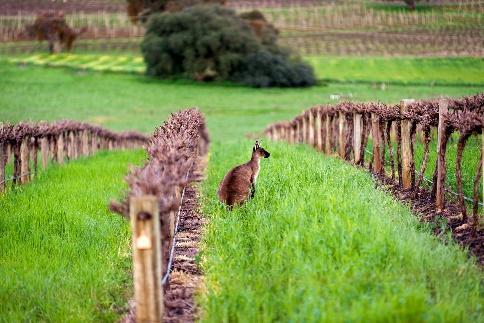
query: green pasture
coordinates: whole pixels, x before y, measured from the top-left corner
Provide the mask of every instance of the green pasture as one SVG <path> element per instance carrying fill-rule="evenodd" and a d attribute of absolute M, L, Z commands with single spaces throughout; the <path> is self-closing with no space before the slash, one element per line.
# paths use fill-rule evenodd
<path fill-rule="evenodd" d="M 484 85 L 484 58 L 465 57 L 453 58 L 428 58 L 406 57 L 389 58 L 381 57 L 309 57 L 305 59 L 314 66 L 318 79 L 327 81 L 346 82 L 363 82 L 374 83 L 380 86 L 381 83 L 418 84 L 431 86 L 436 85 Z"/>
<path fill-rule="evenodd" d="M 317 78 L 325 82 L 362 83 L 369 83 L 378 86 L 382 84 L 423 85 L 431 86 L 440 85 L 450 85 L 463 86 L 467 85 L 484 86 L 484 59 L 471 57 L 449 58 L 417 58 L 353 57 L 329 57 L 319 56 L 304 58 L 314 67 Z M 73 68 L 80 70 L 88 70 L 110 72 L 121 72 L 144 73 L 145 67 L 142 57 L 124 54 L 114 55 L 68 54 L 49 55 L 44 53 L 8 59 L 11 63 Z"/>
<path fill-rule="evenodd" d="M 15 188 L 0 198 L 0 275 L 2 279 L 0 286 L 0 322 L 96 322 L 114 321 L 125 311 L 126 301 L 132 294 L 130 242 L 129 226 L 123 218 L 108 211 L 108 203 L 111 198 L 121 198 L 126 186 L 123 178 L 127 172 L 129 164 L 140 164 L 146 157 L 145 153 L 139 150 L 120 152 L 100 152 L 95 156 L 74 161 L 62 166 L 52 166 L 33 180 L 31 184 Z"/>
<path fill-rule="evenodd" d="M 205 275 L 206 293 L 199 298 L 203 309 L 202 321 L 213 322 L 479 322 L 483 320 L 482 272 L 449 237 L 443 237 L 448 243 L 444 244 L 432 235 L 430 227 L 420 223 L 407 207 L 399 203 L 382 190 L 376 189 L 370 174 L 334 158 L 324 156 L 307 147 L 267 142 L 263 145 L 271 154 L 270 158 L 262 160 L 255 198 L 242 207 L 229 211 L 218 202 L 216 195 L 218 183 L 230 168 L 249 159 L 251 142 L 246 140 L 239 142 L 218 142 L 212 145 L 207 181 L 203 185 L 203 211 L 209 219 L 204 237 L 201 262 Z"/>

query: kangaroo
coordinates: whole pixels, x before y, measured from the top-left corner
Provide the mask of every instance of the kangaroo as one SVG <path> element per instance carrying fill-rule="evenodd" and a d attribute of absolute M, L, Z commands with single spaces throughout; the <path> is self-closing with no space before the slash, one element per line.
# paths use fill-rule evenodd
<path fill-rule="evenodd" d="M 221 202 L 231 207 L 235 205 L 241 205 L 247 201 L 250 198 L 254 197 L 257 178 L 260 170 L 260 159 L 269 157 L 270 153 L 260 146 L 259 142 L 257 140 L 253 148 L 251 160 L 244 164 L 235 167 L 226 174 L 219 186 L 218 195 Z"/>
<path fill-rule="evenodd" d="M 25 28 L 23 35 L 29 37 L 35 37 L 39 41 L 47 40 L 49 45 L 49 51 L 51 54 L 60 52 L 61 48 L 67 51 L 70 51 L 75 40 L 83 33 L 87 31 L 86 27 L 76 30 L 75 30 L 68 26 L 63 12 L 48 11 L 40 14 L 36 18 L 34 24 L 30 25 Z"/>

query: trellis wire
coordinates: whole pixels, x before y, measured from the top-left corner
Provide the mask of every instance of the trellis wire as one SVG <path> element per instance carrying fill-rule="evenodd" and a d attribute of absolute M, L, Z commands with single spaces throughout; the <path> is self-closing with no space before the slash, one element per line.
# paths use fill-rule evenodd
<path fill-rule="evenodd" d="M 445 188 L 446 192 L 458 197 L 459 196 L 457 192 L 454 191 L 447 187 Z M 434 182 L 426 177 L 424 176 L 423 175 L 423 179 L 428 183 L 432 185 L 434 184 Z M 470 198 L 466 196 L 464 196 L 464 200 L 470 203 L 474 203 L 473 199 Z M 373 153 L 367 149 L 365 147 L 365 152 L 371 155 L 373 155 Z M 484 203 L 478 202 L 478 204 L 482 207 L 484 207 Z M 419 171 L 415 171 L 418 175 L 422 175 Z M 385 165 L 388 166 L 389 166 L 386 159 L 385 161 Z"/>

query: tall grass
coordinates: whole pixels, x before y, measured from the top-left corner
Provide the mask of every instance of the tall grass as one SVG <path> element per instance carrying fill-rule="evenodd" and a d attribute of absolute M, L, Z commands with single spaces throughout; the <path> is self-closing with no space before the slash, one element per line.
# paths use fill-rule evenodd
<path fill-rule="evenodd" d="M 216 199 L 217 185 L 229 168 L 249 158 L 252 143 L 245 141 L 213 145 L 208 179 L 204 185 L 204 211 L 208 219 L 201 262 L 205 273 L 206 293 L 200 297 L 204 322 L 351 322 L 355 321 L 434 322 L 478 322 L 483 320 L 482 273 L 460 248 L 450 241 L 444 245 L 432 234 L 428 226 L 420 224 L 407 207 L 403 206 L 386 193 L 375 188 L 371 175 L 337 159 L 324 156 L 307 147 L 270 143 L 264 146 L 272 154 L 268 160 L 263 160 L 255 198 L 242 207 L 227 211 Z"/>
<path fill-rule="evenodd" d="M 146 158 L 144 152 L 138 150 L 126 152 L 102 152 L 93 157 L 77 160 L 60 167 L 53 166 L 28 185 L 18 187 L 0 198 L 0 322 L 39 321 L 70 322 L 114 321 L 131 294 L 130 243 L 129 225 L 122 218 L 109 212 L 107 206 L 109 199 L 120 194 L 125 187 L 123 179 L 129 163 L 139 163 Z"/>

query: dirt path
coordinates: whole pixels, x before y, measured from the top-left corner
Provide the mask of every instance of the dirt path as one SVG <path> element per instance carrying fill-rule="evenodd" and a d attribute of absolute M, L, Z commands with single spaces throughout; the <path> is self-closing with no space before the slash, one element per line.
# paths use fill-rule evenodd
<path fill-rule="evenodd" d="M 201 237 L 201 229 L 203 225 L 203 218 L 198 211 L 199 206 L 197 192 L 194 186 L 192 185 L 186 188 L 185 195 L 180 216 L 179 230 L 177 234 L 177 242 L 175 248 L 174 255 L 173 270 L 169 281 L 164 289 L 164 303 L 165 305 L 164 322 L 194 322 L 197 318 L 197 309 L 194 299 L 194 294 L 200 285 L 202 278 L 202 273 L 196 262 L 196 258 L 199 251 L 199 244 Z"/>

